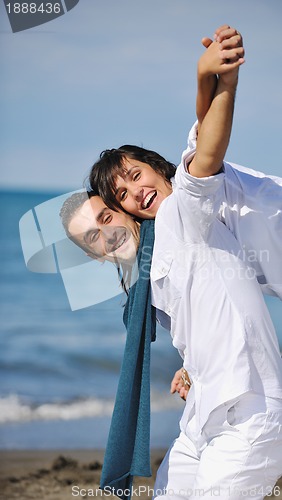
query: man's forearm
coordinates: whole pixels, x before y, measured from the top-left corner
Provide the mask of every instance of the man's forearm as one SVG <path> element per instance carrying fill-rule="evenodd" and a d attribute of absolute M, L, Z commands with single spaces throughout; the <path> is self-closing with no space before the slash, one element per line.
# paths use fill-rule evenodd
<path fill-rule="evenodd" d="M 189 166 L 189 172 L 196 177 L 206 177 L 216 174 L 220 169 L 229 143 L 231 132 L 234 108 L 234 104 L 237 85 L 236 81 L 232 84 L 227 84 L 219 78 L 215 95 L 210 107 L 203 121 L 198 135 L 197 148 L 196 154 Z"/>

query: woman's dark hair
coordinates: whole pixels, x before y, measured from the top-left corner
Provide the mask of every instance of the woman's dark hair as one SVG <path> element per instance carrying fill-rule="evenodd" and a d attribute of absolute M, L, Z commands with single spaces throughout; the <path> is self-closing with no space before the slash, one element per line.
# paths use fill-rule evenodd
<path fill-rule="evenodd" d="M 120 204 L 115 197 L 116 186 L 115 188 L 116 179 L 118 175 L 122 176 L 126 174 L 124 163 L 125 158 L 136 160 L 146 163 L 166 180 L 169 182 L 171 178 L 175 175 L 175 165 L 167 161 L 160 155 L 156 152 L 132 145 L 124 145 L 117 149 L 106 150 L 101 153 L 98 161 L 93 164 L 89 178 L 89 182 L 92 190 L 98 190 L 99 194 L 107 206 L 114 210 L 118 209 L 123 210 Z"/>

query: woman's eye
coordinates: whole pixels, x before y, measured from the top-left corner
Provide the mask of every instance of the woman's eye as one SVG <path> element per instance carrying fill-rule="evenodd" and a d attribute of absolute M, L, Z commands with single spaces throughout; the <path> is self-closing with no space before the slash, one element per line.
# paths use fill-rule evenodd
<path fill-rule="evenodd" d="M 124 201 L 126 197 L 127 192 L 126 191 L 122 191 L 120 195 L 120 201 Z"/>
<path fill-rule="evenodd" d="M 103 221 L 103 224 L 107 224 L 111 222 L 112 218 L 112 214 L 111 216 L 110 214 L 106 216 Z"/>
<path fill-rule="evenodd" d="M 133 181 L 135 181 L 139 180 L 141 174 L 139 173 L 141 172 L 138 172 L 134 174 L 133 177 Z"/>

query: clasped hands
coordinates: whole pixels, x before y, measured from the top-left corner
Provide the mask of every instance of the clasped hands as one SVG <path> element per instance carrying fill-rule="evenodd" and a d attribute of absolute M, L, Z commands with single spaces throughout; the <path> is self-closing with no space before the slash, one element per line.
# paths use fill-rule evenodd
<path fill-rule="evenodd" d="M 238 74 L 239 66 L 243 64 L 245 61 L 244 57 L 245 53 L 243 45 L 243 40 L 241 34 L 234 28 L 227 25 L 223 25 L 216 30 L 214 36 L 214 40 L 207 37 L 202 38 L 202 45 L 207 49 L 200 58 L 198 64 L 198 73 L 200 76 L 219 75 L 227 81 Z"/>

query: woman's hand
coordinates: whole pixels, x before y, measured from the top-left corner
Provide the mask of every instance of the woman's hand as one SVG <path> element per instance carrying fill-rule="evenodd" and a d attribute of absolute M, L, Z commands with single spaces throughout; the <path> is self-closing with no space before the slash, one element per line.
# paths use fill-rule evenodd
<path fill-rule="evenodd" d="M 191 382 L 189 376 L 187 372 L 184 368 L 180 368 L 182 369 L 176 371 L 171 383 L 171 394 L 178 392 L 180 397 L 185 401 L 186 401 L 187 396 L 191 386 Z"/>
<path fill-rule="evenodd" d="M 205 37 L 202 39 L 202 43 L 207 49 L 203 54 L 199 60 L 198 69 L 199 76 L 206 77 L 210 75 L 225 75 L 235 71 L 237 76 L 239 66 L 245 62 L 244 57 L 243 39 L 240 33 L 234 28 L 232 28 L 227 25 L 224 25 L 215 30 L 214 41 L 209 38 Z"/>

